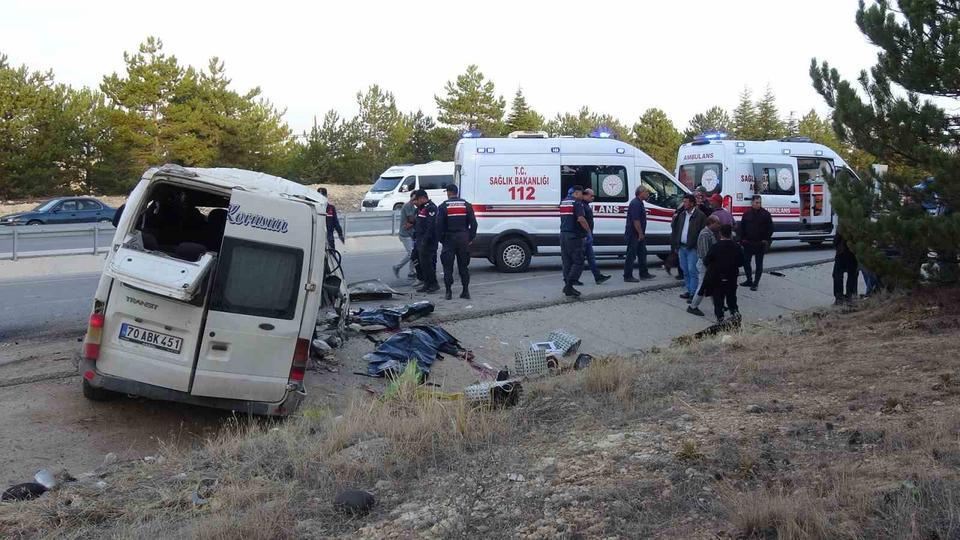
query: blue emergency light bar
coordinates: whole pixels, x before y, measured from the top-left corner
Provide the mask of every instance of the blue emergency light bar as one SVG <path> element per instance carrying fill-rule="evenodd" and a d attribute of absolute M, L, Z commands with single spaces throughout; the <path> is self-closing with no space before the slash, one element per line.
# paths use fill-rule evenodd
<path fill-rule="evenodd" d="M 599 138 L 604 139 L 615 138 L 613 132 L 608 128 L 604 126 L 599 126 L 588 134 L 588 137 L 593 138 Z"/>
<path fill-rule="evenodd" d="M 470 129 L 472 130 L 465 131 L 461 134 L 461 138 L 478 138 L 482 137 L 482 133 L 476 129 Z"/>

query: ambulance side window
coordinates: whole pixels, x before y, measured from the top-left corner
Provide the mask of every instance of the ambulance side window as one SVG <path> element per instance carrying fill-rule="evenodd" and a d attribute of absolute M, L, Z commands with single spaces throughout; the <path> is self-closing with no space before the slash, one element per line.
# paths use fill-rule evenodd
<path fill-rule="evenodd" d="M 792 195 L 796 193 L 796 183 L 793 169 L 790 165 L 772 164 L 755 164 L 755 181 L 754 192 L 766 195 Z"/>
<path fill-rule="evenodd" d="M 682 199 L 683 193 L 680 187 L 678 186 L 666 176 L 658 172 L 652 171 L 641 171 L 641 183 L 649 190 L 649 195 L 648 202 L 654 205 L 671 209 L 679 207 Z"/>
<path fill-rule="evenodd" d="M 298 296 L 301 287 L 301 272 L 304 254 L 302 250 L 269 244 L 225 237 L 223 243 L 213 290 L 211 309 L 216 311 L 263 317 L 292 320 L 295 316 Z"/>
<path fill-rule="evenodd" d="M 561 198 L 565 198 L 568 190 L 575 185 L 592 189 L 596 195 L 595 202 L 605 203 L 620 202 L 628 202 L 628 181 L 626 168 L 622 166 L 576 165 L 562 165 L 561 170 Z"/>
<path fill-rule="evenodd" d="M 692 191 L 698 187 L 704 187 L 709 195 L 722 192 L 722 165 L 719 163 L 692 163 L 681 166 L 679 172 L 679 179 L 682 184 Z"/>

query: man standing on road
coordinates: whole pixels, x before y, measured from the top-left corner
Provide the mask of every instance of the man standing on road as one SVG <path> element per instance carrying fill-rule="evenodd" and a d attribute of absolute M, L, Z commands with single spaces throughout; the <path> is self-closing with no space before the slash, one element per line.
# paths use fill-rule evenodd
<path fill-rule="evenodd" d="M 437 206 L 430 200 L 426 190 L 416 190 L 415 195 L 418 209 L 415 224 L 415 241 L 418 260 L 419 279 L 424 283 L 416 292 L 431 293 L 439 291 L 436 273 L 436 264 L 438 244 L 438 238 L 436 234 L 436 222 Z"/>
<path fill-rule="evenodd" d="M 698 282 L 697 261 L 697 239 L 706 222 L 706 216 L 697 208 L 695 196 L 691 194 L 685 194 L 683 200 L 683 208 L 680 214 L 674 221 L 672 225 L 672 243 L 678 246 L 680 267 L 683 269 L 686 291 L 679 296 L 690 303 L 696 291 Z"/>
<path fill-rule="evenodd" d="M 586 260 L 594 277 L 596 284 L 601 284 L 610 279 L 610 275 L 602 274 L 599 270 L 597 265 L 592 235 L 585 245 L 585 250 Z M 593 210 L 590 204 L 595 199 L 595 194 L 592 189 L 588 188 L 583 191 L 582 200 L 585 215 L 590 231 L 594 231 L 594 219 Z M 577 285 L 582 285 L 581 281 L 574 284 Z"/>
<path fill-rule="evenodd" d="M 326 228 L 328 244 L 328 249 L 335 249 L 334 232 L 336 232 L 342 244 L 345 240 L 344 233 L 339 221 L 336 208 L 328 199 L 327 203 L 326 218 Z M 319 187 L 318 192 L 326 198 L 328 194 L 326 187 Z"/>
<path fill-rule="evenodd" d="M 411 195 L 410 199 L 403 206 L 400 211 L 400 228 L 398 237 L 404 247 L 406 254 L 402 260 L 397 264 L 393 266 L 393 270 L 395 277 L 400 278 L 399 272 L 409 261 L 410 267 L 407 277 L 412 279 L 417 277 L 417 259 L 414 249 L 414 228 L 417 212 L 417 207 L 415 203 L 416 190 Z"/>
<path fill-rule="evenodd" d="M 592 239 L 591 231 L 585 217 L 584 206 L 581 201 L 583 188 L 577 184 L 573 189 L 571 196 L 560 203 L 560 239 L 563 274 L 565 285 L 563 291 L 566 296 L 578 297 L 581 293 L 572 286 L 578 282 L 583 270 L 585 255 L 585 244 L 588 239 Z"/>
<path fill-rule="evenodd" d="M 706 294 L 712 295 L 715 315 L 718 323 L 723 322 L 724 304 L 732 317 L 739 317 L 737 298 L 737 280 L 740 268 L 743 264 L 743 253 L 741 247 L 732 240 L 732 227 L 724 224 L 720 229 L 720 240 L 712 246 L 704 260 L 707 270 L 707 276 L 704 280 L 703 289 Z"/>
<path fill-rule="evenodd" d="M 470 259 L 469 246 L 476 236 L 478 226 L 472 205 L 458 196 L 458 185 L 451 184 L 446 187 L 447 199 L 438 207 L 436 222 L 437 235 L 443 245 L 441 260 L 444 272 L 445 298 L 449 301 L 452 297 L 453 272 L 454 260 L 456 261 L 462 287 L 460 298 L 470 299 L 469 288 L 470 276 L 468 267 Z"/>
<path fill-rule="evenodd" d="M 773 234 L 773 223 L 771 213 L 762 207 L 762 197 L 756 193 L 752 198 L 750 207 L 742 216 L 739 228 L 739 237 L 745 256 L 744 268 L 747 279 L 740 285 L 748 287 L 753 291 L 757 290 L 763 271 L 764 254 L 769 247 Z M 751 264 L 753 258 L 756 262 L 755 274 Z"/>
<path fill-rule="evenodd" d="M 710 249 L 718 240 L 719 231 L 721 227 L 719 217 L 712 215 L 707 218 L 706 225 L 701 231 L 698 236 L 697 243 L 697 249 L 698 259 L 697 263 L 698 277 L 698 285 L 697 292 L 691 302 L 687 309 L 688 313 L 699 316 L 704 316 L 704 313 L 698 308 L 704 297 L 702 288 L 706 275 L 706 266 L 703 262 Z"/>
<path fill-rule="evenodd" d="M 711 211 L 707 216 L 716 215 L 720 221 L 721 225 L 730 225 L 731 227 L 735 227 L 735 221 L 733 215 L 728 211 L 722 207 L 722 198 L 720 194 L 714 194 L 709 199 Z"/>
<path fill-rule="evenodd" d="M 645 186 L 641 185 L 635 189 L 635 197 L 629 204 L 626 220 L 625 233 L 626 246 L 627 246 L 623 276 L 625 282 L 637 282 L 643 280 L 654 279 L 647 267 L 647 253 L 645 241 L 646 219 L 646 211 L 644 201 L 648 199 L 649 193 Z M 638 264 L 639 279 L 633 276 L 633 268 L 636 260 Z"/>

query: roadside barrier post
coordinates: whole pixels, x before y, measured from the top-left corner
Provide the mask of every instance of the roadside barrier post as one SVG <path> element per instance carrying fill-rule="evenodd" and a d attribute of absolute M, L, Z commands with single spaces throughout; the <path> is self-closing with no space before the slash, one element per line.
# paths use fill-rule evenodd
<path fill-rule="evenodd" d="M 99 222 L 95 222 L 93 229 L 93 255 L 95 256 L 97 255 L 98 243 L 99 226 Z"/>
<path fill-rule="evenodd" d="M 11 228 L 13 229 L 12 244 L 12 260 L 15 261 L 17 260 L 18 227 L 19 226 L 15 225 Z"/>
<path fill-rule="evenodd" d="M 343 214 L 342 226 L 343 232 L 345 239 L 348 235 L 348 222 L 349 214 L 344 213 L 346 214 Z"/>

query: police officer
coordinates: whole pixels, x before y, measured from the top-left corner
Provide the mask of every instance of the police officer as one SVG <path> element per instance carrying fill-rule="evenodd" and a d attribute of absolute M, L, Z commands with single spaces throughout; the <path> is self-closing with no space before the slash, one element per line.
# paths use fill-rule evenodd
<path fill-rule="evenodd" d="M 564 282 L 564 294 L 571 297 L 577 297 L 582 294 L 572 286 L 578 282 L 583 270 L 585 257 L 585 244 L 591 233 L 585 214 L 584 206 L 581 200 L 583 189 L 580 185 L 573 186 L 572 195 L 560 202 L 560 243 Z"/>
<path fill-rule="evenodd" d="M 326 229 L 328 245 L 328 249 L 335 249 L 334 232 L 336 232 L 342 244 L 345 240 L 344 237 L 344 233 L 338 218 L 336 207 L 328 200 L 326 214 Z M 318 192 L 325 197 L 327 197 L 327 189 L 323 187 L 318 188 Z"/>
<path fill-rule="evenodd" d="M 438 245 L 438 238 L 436 232 L 436 224 L 437 206 L 430 200 L 426 190 L 417 190 L 415 197 L 418 209 L 415 221 L 415 247 L 418 257 L 419 263 L 418 267 L 419 277 L 423 284 L 416 292 L 431 293 L 439 291 L 439 287 L 436 272 L 436 264 Z"/>
<path fill-rule="evenodd" d="M 470 259 L 469 246 L 476 236 L 477 232 L 477 222 L 472 205 L 458 196 L 458 186 L 451 184 L 446 187 L 447 199 L 437 208 L 436 227 L 437 235 L 443 245 L 440 257 L 444 272 L 445 298 L 449 301 L 452 297 L 453 272 L 454 258 L 456 260 L 462 288 L 461 298 L 470 299 L 469 288 L 470 275 L 468 266 Z"/>

